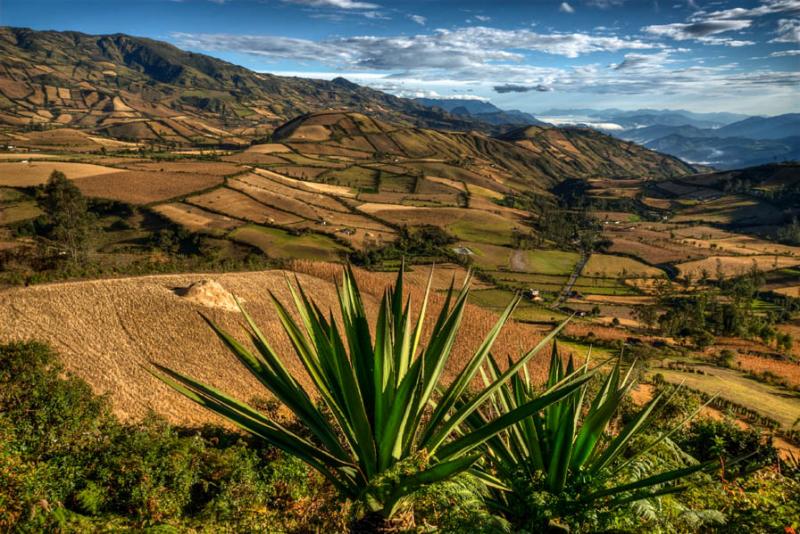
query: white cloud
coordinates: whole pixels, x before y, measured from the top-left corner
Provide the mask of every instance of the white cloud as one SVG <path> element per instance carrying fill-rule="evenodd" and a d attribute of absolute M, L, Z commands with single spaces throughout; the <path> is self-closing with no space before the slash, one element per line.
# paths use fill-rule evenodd
<path fill-rule="evenodd" d="M 746 30 L 752 26 L 754 18 L 781 13 L 800 13 L 800 0 L 762 0 L 761 5 L 753 8 L 743 8 L 739 7 L 709 12 L 698 10 L 684 23 L 677 23 L 647 26 L 642 30 L 653 35 L 679 40 L 692 40 L 707 44 L 731 46 L 735 47 L 756 44 L 748 40 L 735 39 L 725 36 L 719 37 L 721 33 Z M 794 42 L 800 30 L 783 24 L 793 22 L 789 19 L 781 19 L 778 30 L 779 36 L 772 42 Z"/>
<path fill-rule="evenodd" d="M 726 39 L 711 37 L 725 32 L 742 30 L 750 27 L 752 21 L 743 19 L 719 20 L 709 19 L 686 23 L 675 23 L 663 25 L 653 25 L 645 27 L 644 31 L 653 35 L 670 38 L 676 40 L 695 40 L 708 42 L 712 44 L 723 44 Z"/>
<path fill-rule="evenodd" d="M 800 43 L 800 19 L 780 19 L 778 22 L 777 37 L 769 42 L 786 43 Z"/>
<path fill-rule="evenodd" d="M 427 21 L 426 17 L 419 15 L 409 15 L 409 19 L 418 24 L 423 26 L 425 25 Z"/>
<path fill-rule="evenodd" d="M 343 9 L 374 9 L 380 7 L 379 5 L 373 3 L 354 0 L 282 0 L 283 2 L 314 7 L 334 8 Z"/>
<path fill-rule="evenodd" d="M 562 2 L 559 7 L 559 11 L 564 13 L 571 14 L 575 13 L 575 9 L 568 3 L 566 2 Z"/>
<path fill-rule="evenodd" d="M 623 61 L 616 65 L 612 65 L 615 70 L 636 69 L 647 66 L 658 65 L 663 65 L 669 62 L 669 51 L 664 51 L 656 54 L 642 54 L 630 53 L 625 55 Z"/>
<path fill-rule="evenodd" d="M 800 56 L 800 49 L 796 49 L 792 50 L 789 50 L 773 52 L 769 54 L 769 57 L 785 57 Z"/>
<path fill-rule="evenodd" d="M 476 15 L 474 18 L 477 20 L 481 22 L 487 22 L 491 20 L 491 17 L 482 15 Z"/>
<path fill-rule="evenodd" d="M 661 46 L 634 39 L 627 39 L 615 36 L 599 36 L 582 33 L 538 33 L 527 29 L 506 30 L 484 27 L 467 27 L 454 30 L 439 29 L 431 33 L 411 36 L 353 36 L 316 41 L 275 36 L 176 33 L 171 35 L 179 44 L 195 49 L 217 51 L 233 51 L 279 59 L 315 61 L 338 67 L 378 70 L 419 70 L 423 69 L 480 68 L 494 62 L 519 63 L 525 59 L 519 51 L 534 51 L 574 58 L 589 53 L 653 49 Z"/>

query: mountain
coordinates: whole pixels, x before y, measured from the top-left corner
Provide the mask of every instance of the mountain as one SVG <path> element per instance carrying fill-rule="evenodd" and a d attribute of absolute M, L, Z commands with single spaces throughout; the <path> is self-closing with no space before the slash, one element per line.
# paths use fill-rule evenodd
<path fill-rule="evenodd" d="M 387 123 L 359 113 L 347 112 L 321 112 L 301 116 L 275 130 L 272 140 L 282 142 L 299 154 L 324 154 L 358 159 L 379 160 L 400 168 L 391 171 L 400 176 L 419 174 L 475 183 L 493 190 L 523 189 L 546 190 L 568 178 L 606 178 L 643 177 L 657 179 L 688 175 L 695 171 L 692 167 L 676 159 L 589 129 L 528 126 L 495 138 L 478 132 L 442 132 L 434 130 Z"/>
<path fill-rule="evenodd" d="M 800 136 L 800 114 L 794 113 L 768 117 L 751 117 L 741 121 L 730 124 L 717 130 L 716 133 L 718 137 L 741 137 L 751 139 L 780 139 Z"/>
<path fill-rule="evenodd" d="M 703 187 L 709 187 L 728 192 L 735 192 L 758 196 L 766 199 L 774 205 L 786 209 L 792 215 L 800 214 L 800 163 L 796 162 L 771 164 L 719 172 L 698 174 L 680 179 L 682 183 L 692 184 Z"/>
<path fill-rule="evenodd" d="M 580 108 L 578 109 L 551 109 L 538 114 L 543 117 L 571 117 L 591 119 L 587 122 L 602 122 L 618 124 L 624 129 L 638 128 L 655 125 L 674 126 L 690 125 L 699 128 L 717 128 L 747 118 L 747 115 L 723 112 L 697 113 L 684 110 L 656 110 L 652 109 L 622 110 L 613 108 L 609 109 L 594 109 Z M 575 122 L 584 122 L 579 119 Z"/>
<path fill-rule="evenodd" d="M 645 143 L 645 147 L 661 152 L 675 155 L 686 161 L 697 164 L 707 165 L 720 169 L 732 169 L 759 165 L 767 163 L 800 160 L 800 137 L 790 137 L 782 139 L 768 140 L 757 140 L 738 137 L 723 138 L 719 137 L 687 137 L 677 134 L 673 134 Z"/>
<path fill-rule="evenodd" d="M 467 116 L 495 126 L 510 125 L 544 125 L 545 123 L 528 113 L 517 110 L 504 110 L 499 108 L 487 101 L 475 99 L 448 99 L 418 98 L 414 100 L 423 105 L 433 108 L 440 108 L 460 117 Z"/>
<path fill-rule="evenodd" d="M 2 27 L 0 31 L 0 120 L 7 142 L 20 141 L 8 134 L 9 130 L 46 130 L 65 127 L 88 135 L 175 145 L 243 145 L 269 134 L 274 127 L 302 113 L 327 109 L 353 109 L 402 124 L 457 130 L 486 129 L 487 125 L 469 117 L 460 117 L 401 98 L 354 84 L 342 78 L 326 81 L 262 74 L 209 56 L 187 52 L 163 42 L 120 34 L 98 36 L 74 32 L 36 31 L 28 29 Z"/>
<path fill-rule="evenodd" d="M 530 126 L 514 130 L 498 137 L 537 155 L 547 167 L 564 178 L 578 178 L 597 177 L 618 178 L 631 177 L 656 178 L 689 174 L 695 172 L 693 168 L 677 158 L 658 153 L 631 142 L 626 142 L 590 128 L 562 128 L 535 126 Z"/>
<path fill-rule="evenodd" d="M 749 117 L 728 113 L 694 113 L 683 110 L 646 110 L 624 111 L 616 109 L 599 110 L 581 109 L 556 109 L 547 111 L 545 117 L 561 124 L 572 122 L 585 124 L 623 139 L 639 143 L 653 150 L 672 155 L 694 164 L 714 166 L 719 169 L 732 169 L 776 162 L 796 160 L 800 157 L 800 114 L 787 114 L 771 117 Z"/>
<path fill-rule="evenodd" d="M 644 145 L 656 141 L 665 137 L 676 135 L 685 138 L 706 138 L 715 137 L 715 130 L 703 129 L 688 125 L 673 126 L 657 124 L 650 126 L 630 129 L 616 134 L 617 137 Z"/>

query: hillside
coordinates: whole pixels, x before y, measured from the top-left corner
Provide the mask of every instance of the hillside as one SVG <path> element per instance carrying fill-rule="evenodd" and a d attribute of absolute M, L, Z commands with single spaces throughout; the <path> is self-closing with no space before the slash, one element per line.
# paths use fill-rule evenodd
<path fill-rule="evenodd" d="M 266 292 L 273 291 L 284 302 L 290 302 L 284 271 L 212 275 L 219 285 L 197 295 L 188 288 L 209 279 L 209 275 L 169 275 L 45 285 L 0 292 L 0 342 L 33 338 L 51 343 L 59 351 L 68 370 L 89 383 L 97 393 L 109 394 L 115 414 L 125 419 L 139 419 L 151 409 L 178 424 L 194 424 L 212 421 L 212 417 L 166 387 L 147 372 L 146 368 L 154 362 L 188 373 L 208 383 L 237 394 L 240 399 L 247 401 L 264 391 L 217 339 L 197 312 L 202 312 L 244 339 L 240 313 L 219 305 L 231 293 L 243 299 L 248 312 L 257 321 L 276 349 L 287 355 L 293 354 L 290 344 L 283 334 Z M 496 315 L 469 304 L 464 319 L 463 335 L 457 340 L 448 378 L 457 372 L 497 319 Z M 311 274 L 299 274 L 300 283 L 325 311 L 336 304 L 336 292 L 331 278 L 340 272 L 340 266 L 308 266 Z M 394 278 L 391 273 L 370 273 L 359 271 L 363 298 L 369 313 L 374 314 L 385 287 Z M 502 333 L 496 346 L 501 353 L 518 353 L 520 337 L 532 346 L 539 335 L 533 327 L 512 323 Z M 429 271 L 421 268 L 409 274 L 406 285 L 414 305 L 418 306 L 424 293 Z M 437 265 L 434 289 L 445 289 L 454 275 L 463 280 L 464 270 Z M 305 385 L 309 384 L 298 359 L 289 355 L 290 372 Z M 443 301 L 442 296 L 433 294 L 429 314 L 436 314 Z"/>
<path fill-rule="evenodd" d="M 645 143 L 648 148 L 661 152 L 675 155 L 688 162 L 705 165 L 724 170 L 755 166 L 776 162 L 800 160 L 800 137 L 789 137 L 778 139 L 750 139 L 742 137 L 692 136 L 688 137 L 674 133 Z"/>
<path fill-rule="evenodd" d="M 98 149 L 106 137 L 146 143 L 176 145 L 241 145 L 267 134 L 276 126 L 302 113 L 333 108 L 348 108 L 403 124 L 452 129 L 469 129 L 486 125 L 468 117 L 456 117 L 444 111 L 353 84 L 342 78 L 326 81 L 261 74 L 205 55 L 186 52 L 166 43 L 122 34 L 90 35 L 74 32 L 37 31 L 6 27 L 0 29 L 0 125 L 6 126 L 0 141 L 23 145 L 49 145 L 35 135 L 29 140 L 26 131 L 66 127 L 71 129 L 67 139 L 58 138 L 55 143 Z"/>
<path fill-rule="evenodd" d="M 457 99 L 416 98 L 415 101 L 426 106 L 442 109 L 460 117 L 467 116 L 491 124 L 499 126 L 506 125 L 545 125 L 531 114 L 517 110 L 503 110 L 487 101 L 472 99 Z"/>
<path fill-rule="evenodd" d="M 551 174 L 560 176 L 564 179 L 571 178 L 603 177 L 610 178 L 636 178 L 651 179 L 685 175 L 694 172 L 693 168 L 675 157 L 668 156 L 652 151 L 633 143 L 623 141 L 589 128 L 551 128 L 536 126 L 531 126 L 512 131 L 498 138 L 512 143 L 536 155 L 540 164 Z"/>
<path fill-rule="evenodd" d="M 719 137 L 742 137 L 750 139 L 770 139 L 774 140 L 800 136 L 800 114 L 793 113 L 767 117 L 751 117 L 725 126 L 721 128 L 716 132 Z"/>

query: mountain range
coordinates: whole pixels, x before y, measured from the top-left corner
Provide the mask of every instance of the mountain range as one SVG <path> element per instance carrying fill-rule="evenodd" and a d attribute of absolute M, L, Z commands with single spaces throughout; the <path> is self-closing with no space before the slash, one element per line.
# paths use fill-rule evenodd
<path fill-rule="evenodd" d="M 769 117 L 752 117 L 730 113 L 694 113 L 683 110 L 644 110 L 624 111 L 615 109 L 601 110 L 575 109 L 554 109 L 539 114 L 546 119 L 553 117 L 563 123 L 588 124 L 623 139 L 633 141 L 655 150 L 673 155 L 692 163 L 727 169 L 800 159 L 800 114 L 786 114 Z"/>
<path fill-rule="evenodd" d="M 327 81 L 263 74 L 208 56 L 184 51 L 164 42 L 120 34 L 96 36 L 75 32 L 37 31 L 4 27 L 0 29 L 0 125 L 35 130 L 65 127 L 120 139 L 181 145 L 247 145 L 250 139 L 268 135 L 274 127 L 302 113 L 327 109 L 352 109 L 401 124 L 461 130 L 481 128 L 485 125 L 466 116 L 459 116 L 351 83 L 343 78 Z"/>
<path fill-rule="evenodd" d="M 119 34 L 96 36 L 73 32 L 44 32 L 4 27 L 0 31 L 0 143 L 30 148 L 96 152 L 109 148 L 133 148 L 144 143 L 164 147 L 240 147 L 284 136 L 300 127 L 309 141 L 314 139 L 335 113 L 348 112 L 371 126 L 362 131 L 356 118 L 331 123 L 331 139 L 370 152 L 431 157 L 465 167 L 474 159 L 486 160 L 545 188 L 565 177 L 637 177 L 660 178 L 689 174 L 694 168 L 676 159 L 590 129 L 551 127 L 522 112 L 501 110 L 489 103 L 475 100 L 416 101 L 392 96 L 339 78 L 329 81 L 273 76 L 252 71 L 205 55 L 186 52 L 166 43 Z M 310 117 L 325 124 L 310 126 Z M 355 140 L 357 129 L 363 136 Z"/>
<path fill-rule="evenodd" d="M 485 100 L 473 99 L 416 98 L 415 101 L 425 106 L 433 108 L 439 108 L 459 117 L 469 117 L 495 126 L 514 125 L 546 125 L 531 114 L 518 110 L 504 110 Z"/>

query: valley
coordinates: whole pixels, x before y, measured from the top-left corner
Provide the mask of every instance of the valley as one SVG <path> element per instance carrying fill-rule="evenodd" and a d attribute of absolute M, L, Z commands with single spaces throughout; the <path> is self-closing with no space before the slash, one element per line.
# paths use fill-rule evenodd
<path fill-rule="evenodd" d="M 540 416 L 526 396 L 551 394 L 574 369 L 619 381 L 621 367 L 628 373 L 612 395 L 615 403 L 593 443 L 611 447 L 649 400 L 659 407 L 653 445 L 676 433 L 656 452 L 678 465 L 701 465 L 678 448 L 686 445 L 702 461 L 726 461 L 739 442 L 707 459 L 705 439 L 690 434 L 718 424 L 751 449 L 734 452 L 772 455 L 756 467 L 796 473 L 800 441 L 800 173 L 792 128 L 796 117 L 748 118 L 731 113 L 683 114 L 653 110 L 551 110 L 552 117 L 578 112 L 602 126 L 553 125 L 520 110 L 504 110 L 478 99 L 402 98 L 338 78 L 328 81 L 261 73 L 149 38 L 1 28 L 0 38 L 0 357 L 39 341 L 58 354 L 59 376 L 86 382 L 83 395 L 100 395 L 116 425 L 160 425 L 183 438 L 242 446 L 240 428 L 264 424 L 254 442 L 286 432 L 299 442 L 309 435 L 288 412 L 340 421 L 353 414 L 318 412 L 316 406 L 335 404 L 320 375 L 351 376 L 324 359 L 349 361 L 365 347 L 335 343 L 340 329 L 361 334 L 375 361 L 351 373 L 376 395 L 422 391 L 428 376 L 441 376 L 434 398 L 414 413 L 418 424 L 453 387 L 468 393 L 450 399 L 459 410 L 538 342 L 544 350 L 508 373 L 510 387 L 486 395 L 492 415 L 524 400 L 530 417 Z M 471 292 L 455 299 L 464 327 L 451 341 L 438 338 L 444 321 L 412 328 L 427 294 L 433 316 L 452 305 L 448 291 L 471 277 Z M 424 448 L 407 457 L 399 439 L 373 449 L 410 472 L 438 459 Z M 330 507 L 338 479 L 314 475 L 298 460 L 293 476 L 323 489 L 310 500 Z M 446 450 L 486 414 L 475 411 L 437 442 Z M 453 341 L 448 361 L 426 361 L 409 343 L 440 349 Z M 309 297 L 318 307 L 276 311 L 270 296 L 282 302 Z M 66 501 L 80 521 L 99 514 L 73 494 Z M 317 532 L 354 520 L 325 509 Z M 284 444 L 258 450 L 260 465 L 294 449 Z M 251 403 L 269 416 L 256 415 L 194 379 Z M 507 320 L 490 353 L 483 339 L 500 317 Z M 220 343 L 207 320 L 248 341 Z M 592 409 L 578 403 L 569 418 L 573 434 Z M 387 291 L 401 269 L 408 303 Z M 510 431 L 476 443 L 488 449 L 512 439 Z M 215 414 L 197 409 L 198 403 L 232 403 Z M 309 342 L 286 325 L 295 320 L 311 330 Z M 365 418 L 343 428 L 358 433 L 376 422 Z M 250 314 L 273 346 L 246 327 Z M 308 346 L 317 343 L 326 357 L 312 362 Z M 345 449 L 338 434 L 330 442 L 311 446 Z M 380 366 L 401 376 L 381 383 Z M 792 135 L 775 137 L 771 118 Z M 244 345 L 262 355 L 249 361 L 240 350 Z M 355 466 L 335 458 L 345 478 Z M 304 393 L 283 409 L 292 387 Z M 284 486 L 280 502 L 299 503 Z M 474 365 L 473 355 L 485 349 L 486 364 Z M 421 372 L 418 382 L 406 382 L 403 373 Z M 391 365 L 378 356 L 401 353 Z M 705 160 L 713 152 L 727 163 Z M 557 344 L 547 336 L 560 327 Z M 586 472 L 565 466 L 570 476 Z"/>

